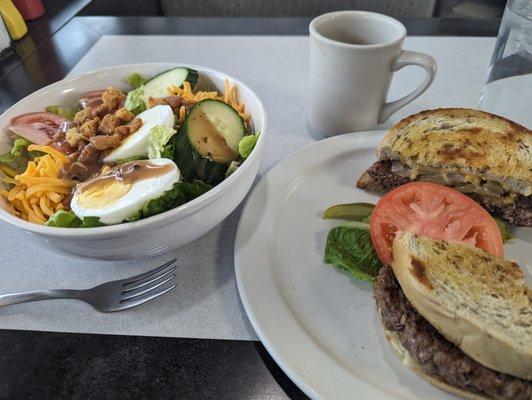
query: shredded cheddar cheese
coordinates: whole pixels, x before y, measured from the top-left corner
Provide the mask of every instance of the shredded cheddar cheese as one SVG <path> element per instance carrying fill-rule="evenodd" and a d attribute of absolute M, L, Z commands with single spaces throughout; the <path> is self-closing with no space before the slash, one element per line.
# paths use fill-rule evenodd
<path fill-rule="evenodd" d="M 185 118 L 186 114 L 186 110 L 185 106 L 180 106 L 179 111 L 178 120 L 180 125 L 182 124 Z"/>
<path fill-rule="evenodd" d="M 248 124 L 251 116 L 245 112 L 245 105 L 237 101 L 236 87 L 230 85 L 227 79 L 225 81 L 225 87 L 224 96 L 222 96 L 216 91 L 200 91 L 193 93 L 189 82 L 185 81 L 182 88 L 176 86 L 172 86 L 168 89 L 172 95 L 177 95 L 183 98 L 184 101 L 189 104 L 194 104 L 202 100 L 209 99 L 214 99 L 223 101 L 235 109 L 244 120 Z M 185 110 L 184 106 L 181 106 L 178 117 L 181 124 L 184 119 L 185 115 Z"/>
<path fill-rule="evenodd" d="M 28 162 L 26 169 L 21 175 L 4 164 L 0 166 L 2 172 L 1 181 L 7 184 L 14 185 L 10 190 L 4 189 L 0 191 L 0 195 L 7 199 L 9 209 L 12 214 L 27 221 L 42 224 L 47 221 L 49 217 L 57 211 L 65 208 L 64 201 L 70 194 L 72 189 L 77 182 L 73 180 L 60 178 L 60 170 L 70 162 L 65 155 L 49 146 L 32 145 L 28 146 L 28 151 L 38 151 L 46 154 Z"/>

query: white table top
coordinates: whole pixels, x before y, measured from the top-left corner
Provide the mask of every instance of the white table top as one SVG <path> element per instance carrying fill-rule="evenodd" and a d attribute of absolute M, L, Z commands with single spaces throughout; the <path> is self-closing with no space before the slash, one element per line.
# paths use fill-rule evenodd
<path fill-rule="evenodd" d="M 62 300 L 17 305 L 0 310 L 0 328 L 95 333 L 252 340 L 256 338 L 240 304 L 234 275 L 233 260 L 234 236 L 241 209 L 241 205 L 227 220 L 205 236 L 171 254 L 137 261 L 104 262 L 59 255 L 6 224 L 0 224 L 0 236 L 2 240 L 0 268 L 0 293 L 47 288 L 85 288 L 110 280 L 119 279 L 145 271 L 173 257 L 178 257 L 177 288 L 168 294 L 139 308 L 112 314 L 100 314 L 84 303 Z M 295 151 L 322 138 L 310 130 L 307 121 L 308 37 L 232 36 L 103 36 L 71 72 L 70 76 L 105 66 L 143 62 L 168 62 L 196 64 L 220 70 L 239 78 L 253 88 L 263 101 L 269 117 L 269 132 L 259 175 L 263 176 L 275 164 Z M 438 61 L 438 72 L 434 82 L 424 95 L 395 114 L 383 127 L 387 127 L 408 115 L 424 109 L 452 106 L 475 107 L 484 81 L 495 39 L 464 37 L 408 37 L 404 49 L 426 52 Z M 423 74 L 419 68 L 411 67 L 398 72 L 391 85 L 390 99 L 395 99 L 409 92 L 421 81 Z"/>

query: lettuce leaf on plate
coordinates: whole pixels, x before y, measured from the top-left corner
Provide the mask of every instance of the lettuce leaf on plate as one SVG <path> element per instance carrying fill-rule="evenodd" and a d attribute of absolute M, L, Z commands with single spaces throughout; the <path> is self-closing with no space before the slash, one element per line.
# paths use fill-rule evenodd
<path fill-rule="evenodd" d="M 382 265 L 377 255 L 372 243 L 368 224 L 363 222 L 349 222 L 345 224 L 331 229 L 328 234 L 326 244 L 324 262 L 330 264 L 360 280 L 374 281 L 376 278 Z"/>

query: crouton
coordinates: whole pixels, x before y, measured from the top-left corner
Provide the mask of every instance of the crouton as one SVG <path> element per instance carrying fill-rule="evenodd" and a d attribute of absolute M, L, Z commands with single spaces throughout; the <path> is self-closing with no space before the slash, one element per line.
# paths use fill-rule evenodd
<path fill-rule="evenodd" d="M 120 120 L 114 115 L 112 114 L 108 114 L 103 117 L 103 118 L 99 126 L 99 131 L 106 134 L 113 134 L 116 127 L 120 126 L 121 124 Z"/>

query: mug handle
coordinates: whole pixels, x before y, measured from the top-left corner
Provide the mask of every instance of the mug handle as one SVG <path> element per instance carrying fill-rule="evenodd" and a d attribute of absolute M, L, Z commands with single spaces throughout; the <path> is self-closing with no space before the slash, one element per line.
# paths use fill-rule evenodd
<path fill-rule="evenodd" d="M 395 101 L 386 103 L 385 102 L 380 112 L 378 122 L 381 123 L 387 120 L 392 114 L 418 97 L 429 87 L 435 77 L 437 66 L 434 58 L 426 54 L 418 52 L 403 50 L 394 58 L 392 65 L 392 71 L 394 72 L 408 65 L 414 65 L 422 67 L 427 73 L 425 78 L 421 85 L 411 93 Z"/>

